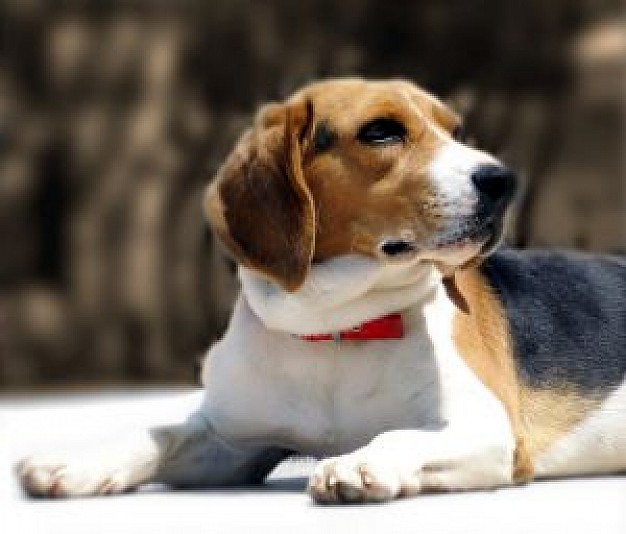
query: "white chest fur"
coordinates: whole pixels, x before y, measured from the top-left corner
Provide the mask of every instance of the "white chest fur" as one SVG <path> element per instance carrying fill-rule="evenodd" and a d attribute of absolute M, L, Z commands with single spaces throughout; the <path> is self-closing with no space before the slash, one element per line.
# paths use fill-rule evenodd
<path fill-rule="evenodd" d="M 336 266 L 324 266 L 322 279 L 314 275 L 304 293 L 289 296 L 270 291 L 249 291 L 245 284 L 226 335 L 207 355 L 203 376 L 207 388 L 203 406 L 181 423 L 139 431 L 111 446 L 63 458 L 36 457 L 22 462 L 18 468 L 23 485 L 36 494 L 65 496 L 120 492 L 147 481 L 186 485 L 247 483 L 279 458 L 275 446 L 325 458 L 317 467 L 309 488 L 314 497 L 325 502 L 337 501 L 340 490 L 352 500 L 384 500 L 430 488 L 479 488 L 511 483 L 514 442 L 503 407 L 457 355 L 450 337 L 454 310 L 438 280 L 417 264 L 414 269 L 390 269 L 358 260 L 362 267 L 358 293 L 334 272 Z M 400 340 L 349 342 L 306 342 L 290 334 L 311 323 L 328 325 L 331 332 L 339 327 L 348 313 L 358 313 L 354 324 L 380 315 L 400 301 L 407 335 Z M 350 266 L 351 258 L 339 262 L 339 271 Z M 267 317 L 283 328 L 268 328 Z"/>
<path fill-rule="evenodd" d="M 406 336 L 399 340 L 350 342 L 306 342 L 287 332 L 268 329 L 251 309 L 244 297 L 239 299 L 229 328 L 223 340 L 212 348 L 205 363 L 204 380 L 207 388 L 205 408 L 217 431 L 224 436 L 238 442 L 271 443 L 315 455 L 337 454 L 354 450 L 386 430 L 409 428 L 437 428 L 453 424 L 471 429 L 475 417 L 509 431 L 503 407 L 469 369 L 455 351 L 451 338 L 453 309 L 440 284 L 425 288 L 412 288 L 413 294 L 420 298 L 403 312 Z"/>

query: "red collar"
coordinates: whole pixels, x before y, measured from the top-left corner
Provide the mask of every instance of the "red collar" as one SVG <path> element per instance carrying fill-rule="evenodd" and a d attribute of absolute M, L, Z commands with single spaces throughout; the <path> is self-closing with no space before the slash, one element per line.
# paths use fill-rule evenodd
<path fill-rule="evenodd" d="M 312 342 L 323 341 L 341 341 L 348 340 L 352 341 L 371 340 L 399 339 L 404 336 L 404 329 L 402 317 L 400 313 L 395 313 L 365 322 L 360 325 L 349 330 L 346 330 L 335 333 L 329 333 L 306 335 L 297 336 L 303 340 Z"/>

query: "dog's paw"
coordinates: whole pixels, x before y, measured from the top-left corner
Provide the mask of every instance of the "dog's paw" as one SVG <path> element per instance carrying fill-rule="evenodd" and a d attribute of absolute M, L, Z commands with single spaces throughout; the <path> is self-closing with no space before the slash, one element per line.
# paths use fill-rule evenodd
<path fill-rule="evenodd" d="M 122 493 L 131 489 L 122 471 L 118 470 L 108 470 L 97 462 L 70 462 L 42 457 L 31 457 L 18 462 L 15 467 L 16 474 L 24 490 L 31 496 L 46 497 L 73 497 L 112 494 Z"/>
<path fill-rule="evenodd" d="M 398 497 L 404 493 L 405 486 L 398 468 L 391 462 L 384 459 L 357 451 L 357 452 L 323 460 L 319 462 L 309 481 L 308 491 L 314 500 L 320 503 L 349 503 L 382 502 L 391 500 Z"/>

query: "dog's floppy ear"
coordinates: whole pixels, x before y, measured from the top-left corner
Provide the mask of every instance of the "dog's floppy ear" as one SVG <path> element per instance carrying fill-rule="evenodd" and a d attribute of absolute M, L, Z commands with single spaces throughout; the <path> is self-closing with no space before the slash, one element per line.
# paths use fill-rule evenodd
<path fill-rule="evenodd" d="M 312 104 L 303 101 L 286 104 L 270 104 L 260 111 L 253 127 L 245 133 L 218 172 L 213 182 L 208 188 L 205 203 L 206 214 L 213 229 L 237 261 L 260 272 L 290 292 L 299 288 L 306 276 L 313 256 L 315 235 L 315 215 L 313 201 L 302 172 L 302 145 L 309 132 L 312 115 Z"/>

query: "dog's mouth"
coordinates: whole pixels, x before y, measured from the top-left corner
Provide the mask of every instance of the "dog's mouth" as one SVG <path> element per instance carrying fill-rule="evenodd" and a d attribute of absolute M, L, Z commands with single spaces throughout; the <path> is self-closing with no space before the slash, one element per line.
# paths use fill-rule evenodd
<path fill-rule="evenodd" d="M 503 223 L 502 218 L 489 218 L 482 221 L 474 221 L 474 224 L 467 225 L 434 240 L 431 249 L 437 260 L 452 266 L 459 266 L 477 258 L 484 258 L 493 252 L 499 244 L 503 233 Z"/>
<path fill-rule="evenodd" d="M 379 247 L 380 254 L 388 261 L 404 261 L 416 259 L 435 262 L 453 267 L 461 266 L 476 258 L 486 257 L 497 248 L 502 236 L 503 228 L 502 218 L 491 217 L 483 219 L 474 218 L 456 225 L 454 229 L 438 235 L 425 243 L 418 242 L 407 236 L 386 239 L 382 241 Z"/>
<path fill-rule="evenodd" d="M 481 255 L 489 254 L 498 244 L 502 235 L 502 221 L 494 218 L 490 218 L 482 222 L 469 225 L 465 225 L 459 229 L 434 239 L 430 248 L 436 251 L 461 249 L 468 247 L 478 248 Z"/>

